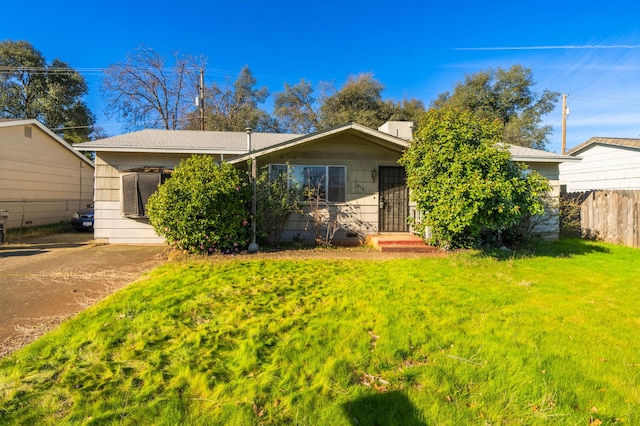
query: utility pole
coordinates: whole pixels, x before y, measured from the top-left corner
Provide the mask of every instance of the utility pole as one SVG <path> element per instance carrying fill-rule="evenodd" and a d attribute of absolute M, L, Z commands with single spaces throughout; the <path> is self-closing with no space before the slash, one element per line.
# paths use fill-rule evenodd
<path fill-rule="evenodd" d="M 566 123 L 567 117 L 569 114 L 569 110 L 566 104 L 566 100 L 567 96 L 568 95 L 564 94 L 562 96 L 562 152 L 560 153 L 565 154 L 566 148 Z"/>
<path fill-rule="evenodd" d="M 203 131 L 205 130 L 205 122 L 204 99 L 204 71 L 201 67 L 200 72 L 199 96 L 198 98 L 200 113 L 200 130 Z"/>

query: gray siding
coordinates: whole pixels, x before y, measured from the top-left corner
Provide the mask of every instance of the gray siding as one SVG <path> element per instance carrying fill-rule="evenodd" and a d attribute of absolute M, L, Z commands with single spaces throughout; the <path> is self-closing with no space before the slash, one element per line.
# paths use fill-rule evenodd
<path fill-rule="evenodd" d="M 331 212 L 340 211 L 340 229 L 335 236 L 335 240 L 357 243 L 369 234 L 377 232 L 378 226 L 378 180 L 372 178 L 372 171 L 380 166 L 396 166 L 400 153 L 394 150 L 370 143 L 349 135 L 342 136 L 320 142 L 306 144 L 289 151 L 285 150 L 260 158 L 259 166 L 270 164 L 329 165 L 346 166 L 347 190 L 346 203 L 332 203 Z M 126 218 L 121 215 L 121 174 L 123 170 L 139 168 L 147 166 L 173 168 L 189 155 L 169 154 L 132 154 L 101 152 L 96 159 L 96 177 L 95 200 L 96 204 L 95 237 L 97 241 L 112 243 L 160 243 L 164 240 L 157 236 L 147 220 Z M 306 215 L 293 215 L 290 219 L 283 237 L 287 240 L 298 239 L 313 241 L 314 230 Z"/>
<path fill-rule="evenodd" d="M 365 239 L 367 235 L 377 233 L 378 229 L 378 178 L 372 179 L 372 170 L 378 171 L 378 166 L 397 166 L 400 152 L 366 142 L 349 135 L 342 135 L 330 140 L 308 144 L 291 151 L 281 151 L 268 156 L 260 157 L 259 166 L 270 164 L 315 165 L 346 166 L 346 201 L 342 203 L 330 203 L 329 209 L 323 209 L 323 216 L 338 216 L 339 229 L 334 238 L 335 242 L 348 243 L 357 243 Z M 315 239 L 315 229 L 309 215 L 310 209 L 307 205 L 305 215 L 294 214 L 288 221 L 283 237 L 284 241 L 299 240 L 311 242 Z"/>
<path fill-rule="evenodd" d="M 99 242 L 121 244 L 156 244 L 163 243 L 164 239 L 158 236 L 146 219 L 133 219 L 122 216 L 121 194 L 121 173 L 125 170 L 146 167 L 163 167 L 173 169 L 181 160 L 189 155 L 169 154 L 161 154 L 117 153 L 101 152 L 96 158 L 95 216 L 94 229 L 94 238 Z"/>

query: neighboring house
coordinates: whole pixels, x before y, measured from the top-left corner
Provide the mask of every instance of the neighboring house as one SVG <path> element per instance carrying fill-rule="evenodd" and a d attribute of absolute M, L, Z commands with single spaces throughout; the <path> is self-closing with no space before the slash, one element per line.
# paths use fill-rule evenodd
<path fill-rule="evenodd" d="M 561 164 L 561 180 L 563 191 L 569 194 L 569 199 L 576 201 L 580 207 L 580 231 L 582 235 L 617 244 L 623 244 L 633 247 L 640 247 L 640 139 L 594 137 L 567 152 L 568 155 L 580 161 Z"/>
<path fill-rule="evenodd" d="M 288 169 L 293 179 L 304 185 L 320 182 L 319 189 L 332 207 L 331 214 L 341 224 L 333 239 L 343 243 L 358 243 L 367 235 L 382 232 L 410 232 L 406 218 L 414 214 L 405 182 L 405 169 L 398 165 L 398 160 L 409 144 L 412 122 L 390 122 L 375 130 L 355 123 L 351 123 L 306 135 L 234 132 L 146 130 L 77 145 L 75 149 L 96 152 L 95 237 L 98 242 L 119 243 L 160 243 L 164 240 L 157 236 L 144 215 L 144 207 L 149 196 L 182 160 L 194 154 L 206 154 L 245 168 L 248 161 L 255 159 L 259 168 L 267 166 L 271 172 L 283 172 Z M 549 179 L 555 195 L 559 193 L 558 166 L 567 157 L 542 151 L 518 147 L 510 147 L 514 160 L 524 162 Z M 300 239 L 313 241 L 314 235 L 307 216 L 295 215 L 289 221 L 283 236 L 285 240 Z M 542 231 L 552 238 L 558 234 L 557 220 Z"/>
<path fill-rule="evenodd" d="M 93 201 L 94 164 L 88 158 L 74 150 L 72 147 L 35 119 L 26 120 L 0 120 L 0 210 L 8 210 L 9 214 L 7 225 L 7 229 L 56 223 L 70 219 L 73 213 Z"/>
<path fill-rule="evenodd" d="M 640 189 L 640 139 L 594 137 L 565 153 L 581 161 L 563 163 L 560 168 L 562 186 L 566 185 L 566 192 L 580 192 L 605 189 L 610 190 Z"/>

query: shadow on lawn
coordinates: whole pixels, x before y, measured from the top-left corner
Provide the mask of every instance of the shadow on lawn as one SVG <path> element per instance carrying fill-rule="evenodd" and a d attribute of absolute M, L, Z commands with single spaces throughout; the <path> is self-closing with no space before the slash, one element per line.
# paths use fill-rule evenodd
<path fill-rule="evenodd" d="M 342 407 L 351 424 L 361 426 L 365 425 L 370 426 L 382 425 L 423 426 L 427 425 L 422 419 L 420 413 L 404 393 L 397 391 L 392 392 L 382 393 L 367 396 L 345 403 Z"/>
<path fill-rule="evenodd" d="M 12 251 L 0 251 L 0 258 L 11 257 L 19 257 L 30 256 L 40 254 L 45 252 L 48 250 L 14 250 Z"/>
<path fill-rule="evenodd" d="M 499 249 L 487 249 L 482 251 L 482 255 L 492 257 L 499 260 L 509 260 L 515 258 L 548 257 L 563 258 L 598 253 L 606 254 L 612 252 L 609 248 L 600 243 L 594 241 L 577 238 L 564 238 L 557 241 L 545 241 L 531 244 L 511 250 Z"/>

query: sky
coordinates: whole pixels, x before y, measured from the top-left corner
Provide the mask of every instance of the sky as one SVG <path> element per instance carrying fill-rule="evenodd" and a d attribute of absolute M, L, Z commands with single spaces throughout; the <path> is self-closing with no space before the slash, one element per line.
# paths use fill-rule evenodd
<path fill-rule="evenodd" d="M 144 44 L 167 58 L 177 52 L 205 58 L 205 85 L 235 80 L 243 66 L 248 66 L 257 80 L 257 86 L 267 86 L 271 93 L 282 92 L 284 83 L 295 84 L 303 78 L 317 87 L 320 82 L 332 82 L 339 88 L 351 74 L 370 73 L 385 86 L 383 99 L 418 98 L 428 106 L 440 93 L 452 90 L 466 75 L 497 68 L 507 69 L 516 64 L 531 69 L 536 84 L 531 89 L 539 94 L 548 89 L 568 96 L 567 150 L 595 136 L 640 138 L 640 2 L 630 0 L 509 2 L 505 1 L 408 1 L 402 2 L 327 0 L 321 2 L 196 0 L 185 2 L 122 0 L 57 2 L 33 0 L 27 3 L 9 2 L 3 3 L 0 40 L 26 40 L 42 53 L 48 63 L 57 58 L 85 75 L 90 91 L 85 99 L 101 127 L 111 136 L 124 132 L 120 123 L 105 116 L 100 90 L 103 69 L 125 60 L 128 53 Z M 562 109 L 560 99 L 555 110 L 542 119 L 553 128 L 547 150 L 561 152 Z M 271 99 L 262 107 L 271 113 Z"/>

